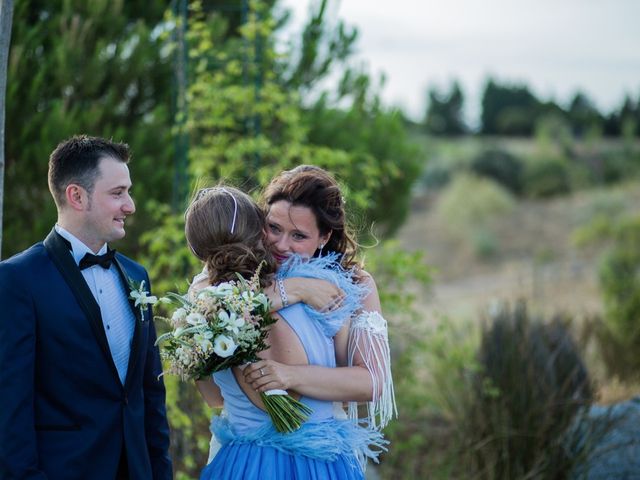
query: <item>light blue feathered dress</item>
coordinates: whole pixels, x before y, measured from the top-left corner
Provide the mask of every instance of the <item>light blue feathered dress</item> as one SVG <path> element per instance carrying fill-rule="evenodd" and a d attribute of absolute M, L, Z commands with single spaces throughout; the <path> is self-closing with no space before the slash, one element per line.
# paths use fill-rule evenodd
<path fill-rule="evenodd" d="M 226 415 L 213 418 L 212 431 L 222 446 L 214 458 L 202 471 L 200 480 L 246 480 L 271 478 L 278 479 L 323 480 L 330 479 L 341 480 L 364 479 L 363 468 L 367 458 L 375 459 L 386 443 L 379 432 L 366 428 L 346 419 L 334 419 L 333 402 L 303 397 L 299 399 L 314 411 L 299 430 L 288 434 L 277 433 L 266 413 L 255 406 L 246 396 L 238 384 L 231 370 L 214 373 L 214 381 L 220 387 L 224 400 Z M 330 280 L 339 285 L 347 295 L 348 301 L 343 304 L 339 312 L 320 315 L 305 305 L 296 304 L 283 309 L 278 312 L 297 335 L 306 352 L 309 364 L 336 367 L 333 337 L 345 319 L 358 308 L 363 294 L 362 288 L 350 280 L 351 276 L 337 265 L 335 255 L 304 262 L 299 259 L 291 259 L 279 271 L 278 276 L 282 278 L 297 276 Z"/>

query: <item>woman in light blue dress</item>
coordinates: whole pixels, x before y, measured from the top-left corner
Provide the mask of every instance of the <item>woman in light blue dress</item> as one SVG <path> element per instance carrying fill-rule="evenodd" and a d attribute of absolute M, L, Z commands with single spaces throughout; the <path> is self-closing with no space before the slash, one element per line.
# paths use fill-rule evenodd
<path fill-rule="evenodd" d="M 260 368 L 234 368 L 213 374 L 215 382 L 199 382 L 199 386 L 210 406 L 224 404 L 226 415 L 214 418 L 212 429 L 222 447 L 202 472 L 201 479 L 362 479 L 365 458 L 375 458 L 384 444 L 380 432 L 349 420 L 335 418 L 333 400 L 367 401 L 372 399 L 372 381 L 368 371 L 357 366 L 336 369 L 336 358 L 346 357 L 346 353 L 336 355 L 336 345 L 346 345 L 348 332 L 342 323 L 359 309 L 365 289 L 351 281 L 351 274 L 337 267 L 331 258 L 303 261 L 292 258 L 280 272 L 276 285 L 285 308 L 278 311 L 279 321 L 272 326 L 269 337 L 270 348 L 260 354 L 266 363 Z M 230 187 L 216 187 L 198 195 L 187 211 L 185 228 L 188 243 L 196 256 L 204 261 L 208 278 L 194 289 L 232 279 L 238 273 L 249 277 L 263 260 L 267 262 L 262 270 L 265 287 L 269 283 L 276 264 L 263 243 L 264 216 L 248 195 Z M 289 300 L 280 280 L 284 277 L 303 276 L 328 280 L 338 284 L 345 294 L 345 299 L 328 312 L 313 314 L 307 306 L 299 303 L 285 307 Z M 259 391 L 284 387 L 312 409 L 312 414 L 299 430 L 286 434 L 278 433 L 273 426 L 260 399 Z"/>
<path fill-rule="evenodd" d="M 374 280 L 357 259 L 357 245 L 347 223 L 344 198 L 337 180 L 324 169 L 311 165 L 301 165 L 293 169 L 282 172 L 273 179 L 263 192 L 262 201 L 267 223 L 266 240 L 267 246 L 279 265 L 278 277 L 290 277 L 291 271 L 290 256 L 295 255 L 318 258 L 337 257 L 341 267 L 352 272 L 354 283 L 366 291 L 359 308 L 349 314 L 349 318 L 340 317 L 341 327 L 335 338 L 337 359 L 340 366 L 336 369 L 326 369 L 313 376 L 313 382 L 303 382 L 307 377 L 300 368 L 267 360 L 257 362 L 245 370 L 245 376 L 252 386 L 262 391 L 269 388 L 292 389 L 313 397 L 348 402 L 348 415 L 351 420 L 381 431 L 397 412 L 391 372 L 391 363 L 386 321 L 382 315 L 380 300 Z M 359 403 L 366 403 L 366 415 L 360 415 L 365 409 L 359 408 Z M 308 313 L 316 319 L 316 311 L 307 307 Z M 269 374 L 264 377 L 259 375 L 260 368 Z M 303 302 L 314 301 L 312 296 Z M 297 275 L 307 276 L 304 271 Z"/>

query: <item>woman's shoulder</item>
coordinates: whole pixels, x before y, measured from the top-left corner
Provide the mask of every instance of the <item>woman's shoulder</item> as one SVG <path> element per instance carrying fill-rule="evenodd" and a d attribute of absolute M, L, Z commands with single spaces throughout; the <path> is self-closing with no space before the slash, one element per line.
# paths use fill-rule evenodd
<path fill-rule="evenodd" d="M 359 269 L 356 274 L 358 279 L 358 283 L 371 289 L 377 291 L 377 288 L 375 280 L 372 274 L 363 269 Z"/>
<path fill-rule="evenodd" d="M 363 310 L 368 311 L 380 311 L 381 309 L 379 294 L 376 283 L 372 275 L 368 272 L 364 270 L 360 270 L 358 273 L 358 281 L 360 285 L 366 288 L 368 293 L 363 299 L 362 304 Z"/>

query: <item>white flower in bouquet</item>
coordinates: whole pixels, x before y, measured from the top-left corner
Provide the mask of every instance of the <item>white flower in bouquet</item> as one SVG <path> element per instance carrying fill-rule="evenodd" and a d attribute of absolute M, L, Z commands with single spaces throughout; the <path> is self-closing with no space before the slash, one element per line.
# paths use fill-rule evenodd
<path fill-rule="evenodd" d="M 186 322 L 191 325 L 197 326 L 200 325 L 204 326 L 207 325 L 207 321 L 206 317 L 202 314 L 198 312 L 192 312 L 186 315 Z"/>
<path fill-rule="evenodd" d="M 237 335 L 240 333 L 240 327 L 244 326 L 245 322 L 244 318 L 237 316 L 235 312 L 228 313 L 223 310 L 218 313 L 218 317 L 220 321 L 222 326 L 227 330 L 232 332 Z"/>
<path fill-rule="evenodd" d="M 205 332 L 198 333 L 194 335 L 194 340 L 199 347 L 201 348 L 204 353 L 210 353 L 211 351 L 215 351 L 214 345 L 212 344 L 211 340 L 213 337 L 213 333 L 210 331 L 203 331 Z M 218 354 L 218 352 L 214 352 Z"/>
<path fill-rule="evenodd" d="M 183 365 L 189 365 L 192 361 L 192 353 L 189 349 L 182 347 L 178 347 L 176 350 L 176 359 Z"/>
<path fill-rule="evenodd" d="M 178 326 L 182 324 L 186 321 L 187 314 L 187 310 L 185 308 L 179 307 L 181 308 L 176 309 L 173 314 L 171 318 L 171 324 L 174 326 Z"/>
<path fill-rule="evenodd" d="M 234 285 L 229 282 L 224 282 L 213 286 L 209 286 L 203 289 L 202 292 L 208 292 L 212 293 L 215 297 L 223 298 L 232 294 L 234 290 Z"/>
<path fill-rule="evenodd" d="M 213 350 L 219 357 L 226 358 L 232 355 L 235 351 L 237 347 L 232 338 L 225 335 L 218 335 L 214 341 Z"/>

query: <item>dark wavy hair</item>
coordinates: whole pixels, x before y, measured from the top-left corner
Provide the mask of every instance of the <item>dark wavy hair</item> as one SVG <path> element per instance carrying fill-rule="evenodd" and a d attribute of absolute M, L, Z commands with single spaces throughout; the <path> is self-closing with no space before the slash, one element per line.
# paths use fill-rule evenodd
<path fill-rule="evenodd" d="M 342 193 L 338 184 L 334 177 L 322 168 L 311 165 L 301 165 L 291 170 L 284 171 L 274 178 L 265 189 L 262 196 L 263 207 L 268 210 L 271 205 L 281 200 L 287 201 L 296 206 L 304 206 L 311 209 L 316 219 L 318 229 L 323 236 L 331 231 L 331 236 L 323 251 L 330 252 L 336 252 L 342 255 L 341 262 L 344 268 L 362 267 L 356 258 L 357 245 L 347 223 Z"/>
<path fill-rule="evenodd" d="M 201 189 L 195 195 L 185 213 L 185 231 L 187 242 L 195 256 L 205 263 L 209 276 L 209 281 L 212 285 L 225 281 L 236 280 L 236 272 L 248 279 L 253 275 L 263 261 L 260 277 L 262 286 L 267 285 L 269 276 L 275 271 L 276 264 L 271 254 L 264 244 L 264 231 L 265 219 L 263 211 L 247 194 L 233 187 L 220 185 L 212 188 Z"/>
<path fill-rule="evenodd" d="M 69 184 L 76 184 L 87 190 L 90 195 L 100 174 L 100 162 L 102 158 L 112 158 L 125 164 L 129 162 L 130 156 L 129 145 L 102 138 L 84 135 L 76 135 L 60 143 L 50 155 L 48 167 L 48 186 L 59 210 L 66 205 L 65 190 Z"/>

